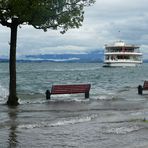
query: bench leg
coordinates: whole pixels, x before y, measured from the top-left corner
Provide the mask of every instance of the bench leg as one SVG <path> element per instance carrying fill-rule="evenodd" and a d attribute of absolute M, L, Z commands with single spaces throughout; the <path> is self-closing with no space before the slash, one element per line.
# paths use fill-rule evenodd
<path fill-rule="evenodd" d="M 142 95 L 143 91 L 143 89 L 141 85 L 139 85 L 138 88 L 138 94 Z"/>
<path fill-rule="evenodd" d="M 46 90 L 46 94 L 45 92 L 46 96 L 46 99 L 49 100 L 50 100 L 50 98 L 51 94 L 49 90 Z"/>
<path fill-rule="evenodd" d="M 89 92 L 85 92 L 85 98 L 89 98 Z"/>

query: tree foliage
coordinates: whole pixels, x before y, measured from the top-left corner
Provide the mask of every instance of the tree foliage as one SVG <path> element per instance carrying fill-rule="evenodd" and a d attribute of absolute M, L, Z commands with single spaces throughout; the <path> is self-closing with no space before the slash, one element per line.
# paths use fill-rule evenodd
<path fill-rule="evenodd" d="M 0 0 L 0 23 L 5 26 L 10 27 L 13 16 L 17 18 L 17 23 L 18 25 L 22 24 L 26 24 L 34 26 L 37 29 L 43 29 L 45 32 L 48 28 L 52 29 L 56 29 L 61 28 L 63 32 L 64 32 L 71 28 L 77 28 L 82 25 L 83 20 L 84 8 L 86 6 L 88 6 L 95 2 L 93 1 L 95 0 Z"/>

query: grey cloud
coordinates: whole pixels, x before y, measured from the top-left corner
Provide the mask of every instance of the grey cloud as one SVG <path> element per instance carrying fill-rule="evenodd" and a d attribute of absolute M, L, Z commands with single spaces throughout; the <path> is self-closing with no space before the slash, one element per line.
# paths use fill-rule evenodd
<path fill-rule="evenodd" d="M 147 52 L 148 42 L 147 43 L 148 37 L 148 10 L 147 12 L 148 4 L 147 0 L 97 0 L 94 6 L 86 8 L 85 14 L 85 18 L 82 28 L 69 30 L 66 34 L 62 35 L 58 31 L 54 31 L 50 30 L 48 32 L 44 32 L 40 30 L 37 30 L 30 26 L 22 26 L 18 33 L 18 40 L 17 51 L 18 55 L 25 54 L 33 54 L 52 53 L 65 52 L 66 54 L 68 49 L 68 52 L 76 53 L 77 52 L 85 52 L 90 51 L 96 49 L 102 49 L 106 43 L 120 39 L 125 41 L 129 43 L 134 43 L 142 46 L 142 52 Z M 8 50 L 9 46 L 8 47 L 9 34 L 9 30 L 3 27 L 0 27 L 0 54 L 8 54 Z M 3 50 L 5 47 L 6 51 Z"/>

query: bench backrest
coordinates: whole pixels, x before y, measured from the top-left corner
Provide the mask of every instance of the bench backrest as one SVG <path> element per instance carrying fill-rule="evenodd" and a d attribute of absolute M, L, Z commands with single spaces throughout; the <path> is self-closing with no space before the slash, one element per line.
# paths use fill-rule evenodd
<path fill-rule="evenodd" d="M 143 89 L 148 90 L 148 81 L 144 81 L 143 88 Z"/>
<path fill-rule="evenodd" d="M 66 94 L 81 93 L 85 93 L 90 91 L 90 89 L 91 85 L 89 84 L 76 84 L 74 85 L 53 85 L 51 90 L 51 94 Z"/>

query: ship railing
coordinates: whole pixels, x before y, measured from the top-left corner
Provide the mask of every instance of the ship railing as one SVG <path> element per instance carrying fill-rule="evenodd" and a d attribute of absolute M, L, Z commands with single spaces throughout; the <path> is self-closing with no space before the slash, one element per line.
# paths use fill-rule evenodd
<path fill-rule="evenodd" d="M 121 51 L 109 50 L 105 50 L 105 52 L 110 53 L 141 53 L 140 50 L 128 51 Z"/>
<path fill-rule="evenodd" d="M 130 62 L 128 63 L 132 62 L 130 63 L 134 62 L 136 63 L 136 62 L 140 63 L 138 62 L 142 63 L 142 60 L 140 59 L 112 59 L 114 60 L 110 59 L 108 60 L 104 60 L 105 63 L 109 63 L 107 62 L 111 63 L 114 62 L 112 63 L 121 62 Z"/>
<path fill-rule="evenodd" d="M 116 54 L 124 54 L 122 55 L 127 54 L 132 54 L 130 55 L 134 54 L 141 55 L 143 54 L 140 52 L 106 52 L 103 54 L 113 54 L 111 55 Z"/>

